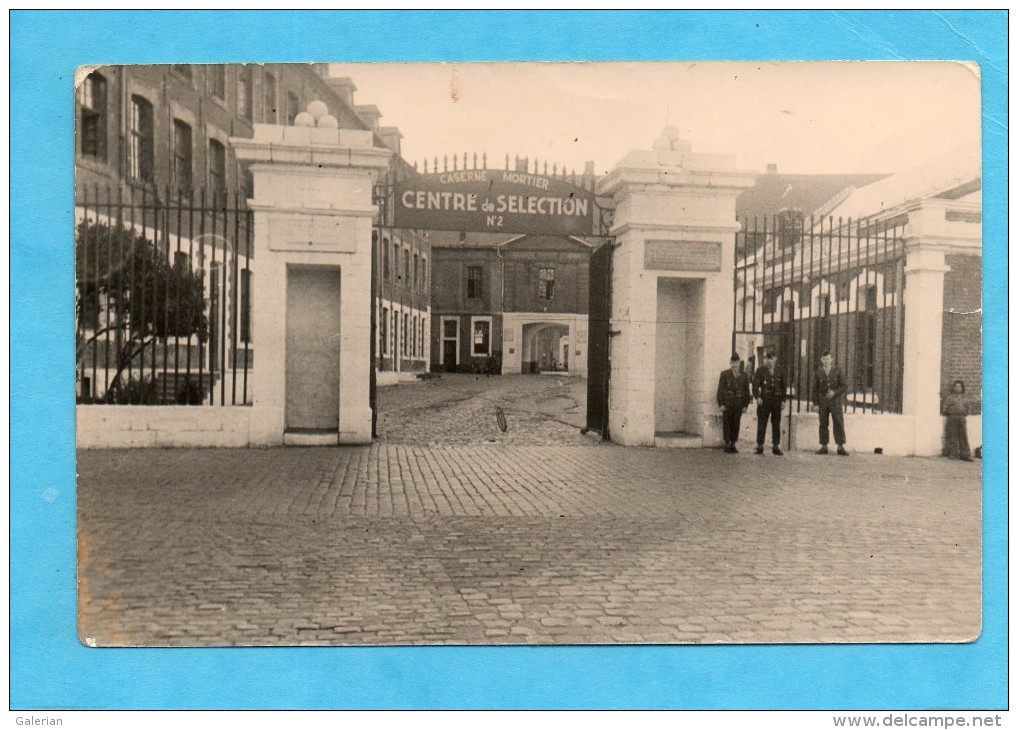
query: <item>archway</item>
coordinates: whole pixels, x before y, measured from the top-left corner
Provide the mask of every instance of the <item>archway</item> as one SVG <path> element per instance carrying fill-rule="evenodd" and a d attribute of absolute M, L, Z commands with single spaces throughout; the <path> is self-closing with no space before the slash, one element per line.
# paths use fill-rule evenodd
<path fill-rule="evenodd" d="M 566 324 L 537 322 L 523 325 L 523 355 L 522 372 L 527 373 L 552 372 L 569 372 L 568 348 L 570 329 Z"/>

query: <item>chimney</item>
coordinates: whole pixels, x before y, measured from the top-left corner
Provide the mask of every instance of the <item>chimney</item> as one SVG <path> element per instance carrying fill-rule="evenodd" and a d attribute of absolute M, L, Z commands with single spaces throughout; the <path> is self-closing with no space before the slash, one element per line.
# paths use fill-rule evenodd
<path fill-rule="evenodd" d="M 325 79 L 328 86 L 341 100 L 344 103 L 352 109 L 354 106 L 354 93 L 357 88 L 350 77 L 329 77 Z"/>
<path fill-rule="evenodd" d="M 382 115 L 380 111 L 376 105 L 355 105 L 354 110 L 357 115 L 371 130 L 377 134 L 379 133 L 379 120 Z"/>
<path fill-rule="evenodd" d="M 401 145 L 400 141 L 403 137 L 398 127 L 381 127 L 379 133 L 386 146 L 394 152 L 397 156 L 401 156 Z"/>
<path fill-rule="evenodd" d="M 777 174 L 777 163 L 768 163 L 766 167 L 766 174 Z"/>

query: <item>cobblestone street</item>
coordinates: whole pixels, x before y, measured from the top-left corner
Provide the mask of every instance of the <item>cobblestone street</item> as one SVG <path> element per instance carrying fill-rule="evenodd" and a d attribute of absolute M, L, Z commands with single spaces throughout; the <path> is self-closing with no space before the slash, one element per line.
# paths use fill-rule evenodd
<path fill-rule="evenodd" d="M 577 380 L 533 377 L 530 391 L 509 378 L 489 385 L 466 377 L 383 389 L 382 439 L 369 447 L 281 449 L 79 451 L 80 629 L 82 640 L 99 645 L 154 645 L 825 642 L 967 641 L 980 631 L 980 484 L 978 464 L 865 455 L 851 457 L 723 455 L 720 451 L 625 448 L 599 442 L 553 414 L 550 397 L 572 410 Z M 492 404 L 505 402 L 510 428 L 504 435 L 496 427 Z M 436 426 L 426 434 L 416 414 L 428 412 Z M 551 432 L 562 437 L 555 445 L 531 445 Z"/>
<path fill-rule="evenodd" d="M 586 380 L 556 375 L 491 377 L 465 374 L 442 374 L 431 379 L 378 389 L 378 437 L 384 442 L 426 445 L 506 444 L 513 445 L 574 445 L 589 444 L 590 440 L 579 433 L 586 420 Z M 495 414 L 496 406 L 504 410 L 508 427 L 504 434 L 498 427 Z"/>

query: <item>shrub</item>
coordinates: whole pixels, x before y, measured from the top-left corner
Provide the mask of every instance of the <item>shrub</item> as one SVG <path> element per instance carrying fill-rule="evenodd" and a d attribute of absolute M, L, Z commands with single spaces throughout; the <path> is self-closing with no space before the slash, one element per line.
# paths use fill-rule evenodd
<path fill-rule="evenodd" d="M 131 378 L 127 380 L 118 380 L 112 384 L 104 399 L 106 403 L 118 405 L 153 405 L 158 403 L 156 382 L 150 378 Z"/>
<path fill-rule="evenodd" d="M 183 383 L 178 386 L 176 396 L 176 403 L 179 405 L 202 405 L 204 400 L 204 390 L 197 380 L 186 378 Z"/>

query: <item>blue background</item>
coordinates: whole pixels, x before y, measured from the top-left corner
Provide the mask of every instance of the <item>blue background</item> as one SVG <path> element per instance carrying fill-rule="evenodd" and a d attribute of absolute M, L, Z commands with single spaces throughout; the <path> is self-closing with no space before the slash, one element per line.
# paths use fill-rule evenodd
<path fill-rule="evenodd" d="M 16 709 L 129 708 L 434 708 L 1001 709 L 1007 707 L 1006 299 L 1007 15 L 1005 11 L 917 12 L 593 12 L 565 13 L 223 12 L 13 12 L 11 16 L 11 608 L 11 707 Z M 981 64 L 984 95 L 984 425 L 984 633 L 971 645 L 645 647 L 165 649 L 88 650 L 76 640 L 73 300 L 73 71 L 80 64 L 197 62 L 619 60 L 706 59 L 966 59 Z"/>

